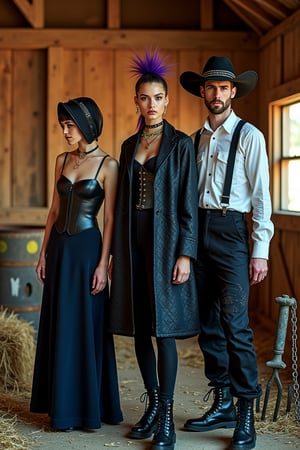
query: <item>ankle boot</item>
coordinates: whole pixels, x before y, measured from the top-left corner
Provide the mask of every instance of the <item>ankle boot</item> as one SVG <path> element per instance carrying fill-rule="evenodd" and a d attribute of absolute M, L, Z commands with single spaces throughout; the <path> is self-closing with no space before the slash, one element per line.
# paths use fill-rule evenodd
<path fill-rule="evenodd" d="M 249 450 L 254 448 L 256 443 L 256 433 L 254 423 L 253 400 L 248 400 L 240 398 L 237 403 L 237 422 L 236 426 L 231 443 L 230 450 Z"/>
<path fill-rule="evenodd" d="M 190 419 L 184 424 L 184 429 L 191 431 L 208 431 L 220 428 L 234 428 L 236 424 L 236 412 L 231 392 L 229 387 L 215 387 L 208 392 L 204 398 L 205 401 L 207 401 L 211 392 L 214 391 L 214 400 L 210 409 L 202 416 L 200 418 Z"/>
<path fill-rule="evenodd" d="M 141 403 L 146 401 L 144 414 L 141 418 L 132 428 L 128 435 L 128 437 L 136 439 L 144 439 L 150 437 L 154 432 L 156 428 L 158 415 L 159 405 L 159 393 L 158 389 L 153 389 L 146 392 L 140 397 Z"/>
<path fill-rule="evenodd" d="M 151 443 L 150 450 L 173 450 L 176 440 L 175 428 L 173 418 L 173 400 L 161 400 L 159 408 L 158 422 L 156 430 L 153 439 Z"/>

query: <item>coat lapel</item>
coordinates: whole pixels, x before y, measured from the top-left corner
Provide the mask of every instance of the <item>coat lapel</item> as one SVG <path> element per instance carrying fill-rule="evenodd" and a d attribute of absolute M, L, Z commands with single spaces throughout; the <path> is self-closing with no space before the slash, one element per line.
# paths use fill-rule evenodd
<path fill-rule="evenodd" d="M 156 168 L 156 172 L 158 171 L 160 167 L 163 162 L 173 150 L 174 147 L 176 143 L 175 136 L 175 131 L 174 127 L 170 125 L 167 121 L 164 121 L 164 129 L 163 136 L 159 152 L 157 157 Z"/>

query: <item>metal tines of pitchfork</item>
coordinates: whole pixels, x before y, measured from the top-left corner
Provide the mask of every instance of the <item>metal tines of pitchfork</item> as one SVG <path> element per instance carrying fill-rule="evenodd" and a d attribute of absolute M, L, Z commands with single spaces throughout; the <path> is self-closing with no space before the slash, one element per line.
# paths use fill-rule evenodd
<path fill-rule="evenodd" d="M 275 302 L 279 304 L 279 311 L 274 351 L 273 352 L 273 357 L 271 361 L 266 362 L 266 366 L 273 368 L 273 372 L 267 383 L 263 407 L 261 420 L 265 420 L 266 412 L 267 407 L 272 386 L 275 380 L 277 386 L 277 397 L 273 417 L 273 422 L 277 421 L 278 414 L 282 396 L 282 385 L 279 374 L 279 369 L 284 369 L 287 365 L 282 361 L 282 356 L 284 352 L 289 311 L 289 307 L 294 305 L 297 301 L 295 299 L 285 294 L 280 297 L 275 297 Z"/>

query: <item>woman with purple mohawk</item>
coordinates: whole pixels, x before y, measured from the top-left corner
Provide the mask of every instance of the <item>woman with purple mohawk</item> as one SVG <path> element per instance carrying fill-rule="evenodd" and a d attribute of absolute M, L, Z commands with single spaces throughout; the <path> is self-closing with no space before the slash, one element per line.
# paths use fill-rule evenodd
<path fill-rule="evenodd" d="M 135 55 L 131 70 L 137 77 L 134 100 L 139 116 L 138 132 L 123 142 L 121 150 L 117 202 L 115 214 L 115 225 L 112 251 L 113 257 L 112 271 L 110 329 L 114 334 L 134 336 L 136 357 L 146 391 L 141 397 L 141 401 L 147 400 L 143 417 L 130 429 L 129 438 L 144 439 L 153 435 L 150 450 L 174 450 L 176 438 L 173 417 L 173 401 L 178 361 L 176 339 L 194 336 L 199 332 L 197 295 L 193 267 L 193 262 L 197 255 L 197 180 L 195 154 L 190 137 L 177 130 L 163 118 L 169 102 L 167 82 L 165 76 L 169 68 L 156 50 L 154 53 L 145 52 L 145 58 Z M 156 339 L 157 357 L 153 345 L 152 336 Z"/>

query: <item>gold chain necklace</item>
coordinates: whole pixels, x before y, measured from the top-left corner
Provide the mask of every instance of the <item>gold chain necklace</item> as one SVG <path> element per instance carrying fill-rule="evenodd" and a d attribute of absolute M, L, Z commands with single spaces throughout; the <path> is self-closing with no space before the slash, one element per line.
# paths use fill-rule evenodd
<path fill-rule="evenodd" d="M 75 157 L 75 163 L 73 167 L 74 169 L 78 169 L 84 162 L 88 160 L 87 155 L 95 151 L 99 148 L 97 144 L 97 146 L 89 151 L 85 152 L 80 151 L 78 147 L 77 151 L 78 157 L 76 154 Z"/>
<path fill-rule="evenodd" d="M 163 130 L 163 129 L 160 130 L 156 132 L 150 133 L 145 132 L 145 130 L 143 131 L 141 135 L 144 139 L 146 144 L 146 149 L 149 149 L 151 144 L 162 134 Z M 154 137 L 150 140 L 148 140 L 149 137 Z"/>

